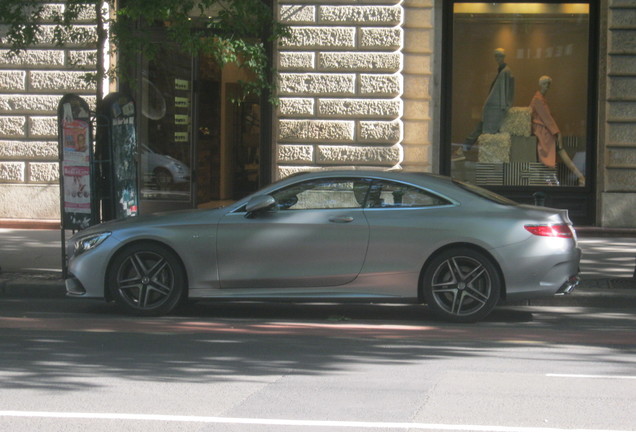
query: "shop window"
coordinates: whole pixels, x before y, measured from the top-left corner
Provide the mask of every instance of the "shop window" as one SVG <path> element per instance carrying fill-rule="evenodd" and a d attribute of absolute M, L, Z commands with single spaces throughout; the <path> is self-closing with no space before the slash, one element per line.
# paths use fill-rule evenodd
<path fill-rule="evenodd" d="M 453 2 L 452 29 L 451 105 L 447 112 L 450 117 L 446 154 L 450 161 L 450 170 L 453 177 L 472 183 L 487 186 L 530 186 L 581 187 L 585 185 L 586 168 L 590 153 L 588 122 L 589 108 L 590 8 L 588 3 L 501 3 Z"/>

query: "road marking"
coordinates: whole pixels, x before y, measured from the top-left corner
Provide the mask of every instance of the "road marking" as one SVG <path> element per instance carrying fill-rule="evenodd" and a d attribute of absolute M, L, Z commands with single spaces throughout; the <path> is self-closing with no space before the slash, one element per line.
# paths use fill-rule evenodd
<path fill-rule="evenodd" d="M 597 375 L 575 374 L 546 374 L 547 377 L 573 378 L 599 379 L 627 379 L 636 380 L 636 376 L 630 376 L 608 375 Z"/>
<path fill-rule="evenodd" d="M 114 420 L 149 421 L 219 424 L 239 424 L 307 427 L 324 427 L 374 429 L 436 430 L 451 431 L 496 432 L 630 432 L 626 430 L 588 429 L 568 429 L 537 427 L 519 427 L 472 425 L 431 424 L 423 423 L 387 422 L 341 421 L 275 419 L 239 418 L 204 416 L 157 415 L 121 413 L 83 413 L 61 412 L 21 411 L 0 411 L 0 419 L 4 417 L 67 419 Z"/>

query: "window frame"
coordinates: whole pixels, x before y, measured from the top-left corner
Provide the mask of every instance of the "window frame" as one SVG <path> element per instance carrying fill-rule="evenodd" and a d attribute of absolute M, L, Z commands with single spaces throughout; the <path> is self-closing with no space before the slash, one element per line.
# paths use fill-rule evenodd
<path fill-rule="evenodd" d="M 556 188 L 549 186 L 527 185 L 476 185 L 495 192 L 519 202 L 530 202 L 533 192 L 540 191 L 549 192 L 556 197 L 562 194 L 568 194 L 577 193 L 591 195 L 595 189 L 596 169 L 596 162 L 598 143 L 598 106 L 599 16 L 599 0 L 565 0 L 523 1 L 505 0 L 487 3 L 509 4 L 520 3 L 555 4 L 574 3 L 587 3 L 589 7 L 588 42 L 587 87 L 587 102 L 585 134 L 585 170 L 586 182 L 585 186 L 560 186 Z M 484 3 L 486 0 L 451 0 L 443 2 L 442 10 L 442 54 L 441 69 L 443 78 L 440 97 L 441 112 L 440 129 L 439 168 L 441 174 L 452 176 L 451 160 L 452 154 L 452 126 L 453 68 L 453 51 L 454 7 L 456 3 Z M 591 208 L 587 210 L 588 217 L 593 217 L 595 209 Z"/>

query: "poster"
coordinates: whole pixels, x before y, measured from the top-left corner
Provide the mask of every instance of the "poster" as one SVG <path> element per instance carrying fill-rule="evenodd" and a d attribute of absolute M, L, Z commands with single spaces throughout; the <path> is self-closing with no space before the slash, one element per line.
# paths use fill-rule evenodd
<path fill-rule="evenodd" d="M 60 168 L 61 204 L 63 216 L 63 226 L 67 229 L 83 229 L 95 223 L 96 218 L 93 212 L 93 201 L 91 167 L 92 153 L 91 148 L 92 134 L 88 105 L 83 99 L 76 95 L 70 94 L 64 96 L 60 102 L 58 109 Z"/>

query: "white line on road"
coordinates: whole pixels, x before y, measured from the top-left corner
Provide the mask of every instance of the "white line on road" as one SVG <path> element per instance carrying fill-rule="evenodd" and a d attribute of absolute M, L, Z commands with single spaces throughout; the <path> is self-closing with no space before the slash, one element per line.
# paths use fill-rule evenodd
<path fill-rule="evenodd" d="M 142 421 L 178 422 L 187 423 L 232 424 L 269 425 L 282 426 L 313 427 L 355 428 L 364 429 L 397 429 L 490 432 L 630 432 L 626 430 L 586 429 L 568 429 L 537 427 L 519 427 L 470 425 L 430 424 L 424 423 L 346 421 L 302 420 L 282 419 L 236 418 L 205 416 L 161 415 L 114 413 L 84 413 L 62 412 L 18 411 L 0 411 L 0 420 L 4 417 L 39 418 L 62 419 L 115 420 Z"/>
<path fill-rule="evenodd" d="M 609 379 L 632 380 L 636 380 L 636 376 L 630 376 L 608 375 L 597 375 L 575 374 L 546 374 L 547 377 L 571 378 L 599 379 Z"/>

